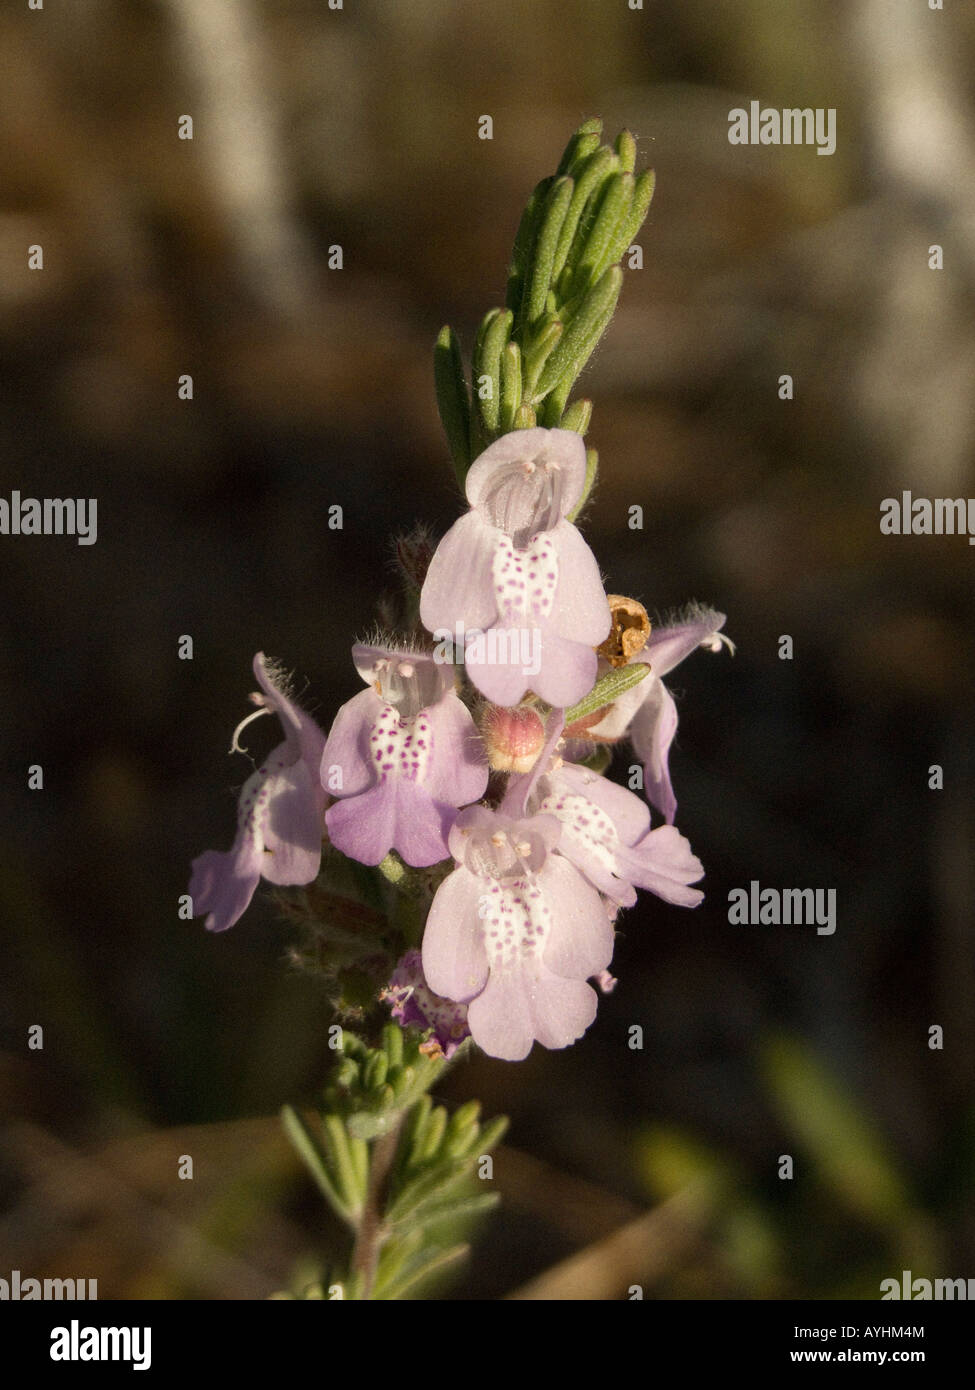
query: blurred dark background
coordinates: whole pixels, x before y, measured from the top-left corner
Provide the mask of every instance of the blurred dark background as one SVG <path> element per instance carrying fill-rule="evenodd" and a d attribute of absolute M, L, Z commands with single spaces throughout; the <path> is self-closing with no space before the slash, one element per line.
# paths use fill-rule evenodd
<path fill-rule="evenodd" d="M 886 495 L 968 496 L 975 434 L 975 13 L 899 0 L 685 0 L 679 7 L 565 0 L 351 0 L 338 12 L 319 0 L 80 0 L 0 17 L 4 165 L 0 201 L 1 495 L 97 497 L 98 542 L 0 536 L 0 689 L 5 789 L 0 840 L 0 1190 L 0 1273 L 98 1277 L 100 1297 L 264 1297 L 339 1242 L 277 1129 L 277 1108 L 312 1096 L 327 1064 L 328 1005 L 318 982 L 285 966 L 291 930 L 263 895 L 224 937 L 176 917 L 193 855 L 230 844 L 244 760 L 225 756 L 261 648 L 300 673 L 305 702 L 324 724 L 359 687 L 348 647 L 373 622 L 377 592 L 391 586 L 388 534 L 422 519 L 445 531 L 460 507 L 433 401 L 431 343 L 448 320 L 469 349 L 479 317 L 500 298 L 520 207 L 584 118 L 633 130 L 658 187 L 615 322 L 583 379 L 603 472 L 586 531 L 611 586 L 663 616 L 693 597 L 725 611 L 737 655 L 698 653 L 670 679 L 682 713 L 673 769 L 681 827 L 707 868 L 707 902 L 691 915 L 647 897 L 624 920 L 613 969 L 620 983 L 579 1045 L 513 1065 L 482 1058 L 455 1071 L 442 1093 L 513 1117 L 495 1169 L 504 1202 L 446 1297 L 619 1296 L 639 1282 L 649 1297 L 877 1297 L 884 1276 L 975 1276 L 973 938 L 972 551 L 963 537 L 881 536 L 878 507 Z M 727 893 L 750 883 L 836 889 L 838 930 L 728 925 Z M 761 105 L 837 108 L 837 150 L 729 145 L 728 110 Z M 195 1155 L 194 1182 L 174 1179 L 181 1153 Z M 44 790 L 28 790 L 27 765 L 43 765 Z M 27 1027 L 40 1023 L 45 1049 L 27 1050 Z M 194 116 L 194 140 L 176 138 L 180 115 Z M 27 270 L 31 244 L 43 245 L 44 271 Z M 479 115 L 493 116 L 494 140 L 477 139 Z M 625 525 L 634 503 L 645 508 L 643 532 Z M 177 399 L 180 374 L 193 375 L 193 400 Z M 344 507 L 344 530 L 327 529 L 331 504 Z M 794 377 L 795 399 L 779 400 L 780 375 Z"/>

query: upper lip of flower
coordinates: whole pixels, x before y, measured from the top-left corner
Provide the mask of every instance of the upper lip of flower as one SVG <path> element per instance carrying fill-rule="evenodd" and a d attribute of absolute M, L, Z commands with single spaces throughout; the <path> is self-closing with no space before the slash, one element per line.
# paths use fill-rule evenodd
<path fill-rule="evenodd" d="M 470 503 L 488 523 L 512 538 L 517 548 L 523 548 L 535 533 L 552 530 L 570 512 L 580 496 L 585 477 L 585 449 L 581 436 L 569 431 L 534 428 L 502 436 L 476 459 L 468 472 L 465 490 Z"/>

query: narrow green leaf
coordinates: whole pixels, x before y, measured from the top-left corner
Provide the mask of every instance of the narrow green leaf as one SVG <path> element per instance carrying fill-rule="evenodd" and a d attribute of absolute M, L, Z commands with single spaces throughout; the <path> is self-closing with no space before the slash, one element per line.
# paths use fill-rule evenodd
<path fill-rule="evenodd" d="M 428 1094 L 424 1094 L 409 1116 L 407 1128 L 403 1136 L 406 1158 L 405 1170 L 410 1173 L 422 1164 L 423 1142 L 430 1113 L 434 1103 Z"/>
<path fill-rule="evenodd" d="M 500 434 L 506 434 L 513 429 L 515 415 L 522 399 L 522 383 L 521 352 L 517 342 L 508 342 L 501 359 L 501 400 L 499 426 Z"/>
<path fill-rule="evenodd" d="M 544 399 L 540 413 L 541 423 L 550 428 L 559 427 L 574 380 L 568 373 L 548 394 Z"/>
<path fill-rule="evenodd" d="M 386 1297 L 391 1300 L 399 1300 L 429 1277 L 466 1257 L 469 1251 L 469 1247 L 466 1243 L 457 1245 L 448 1249 L 434 1252 L 410 1269 L 409 1274 L 401 1278 L 390 1286 Z"/>
<path fill-rule="evenodd" d="M 599 679 L 591 692 L 575 705 L 566 711 L 565 720 L 567 726 L 584 718 L 611 703 L 626 691 L 632 688 L 647 676 L 650 671 L 649 664 L 642 662 L 634 662 L 629 665 L 612 670 Z"/>
<path fill-rule="evenodd" d="M 513 423 L 513 428 L 517 430 L 536 427 L 536 415 L 533 407 L 528 402 L 523 400 L 516 411 Z"/>
<path fill-rule="evenodd" d="M 475 1134 L 479 1132 L 479 1128 L 475 1122 L 462 1127 L 450 1130 L 445 1137 L 440 1151 L 446 1159 L 453 1160 L 467 1156 L 475 1144 Z"/>
<path fill-rule="evenodd" d="M 384 1026 L 382 1035 L 383 1043 L 389 1062 L 390 1070 L 401 1067 L 403 1060 L 403 1032 L 395 1023 L 389 1023 Z"/>
<path fill-rule="evenodd" d="M 637 152 L 636 141 L 629 130 L 622 129 L 615 142 L 615 148 L 620 160 L 621 167 L 624 172 L 632 173 L 635 167 Z"/>
<path fill-rule="evenodd" d="M 574 317 L 565 330 L 560 341 L 550 356 L 542 373 L 534 400 L 546 395 L 563 377 L 570 376 L 573 382 L 582 370 L 612 317 L 622 285 L 622 272 L 618 266 L 612 266 L 606 271 L 583 301 Z"/>
<path fill-rule="evenodd" d="M 650 206 L 655 188 L 655 171 L 647 170 L 636 177 L 633 190 L 633 199 L 628 213 L 621 228 L 618 240 L 620 248 L 619 257 L 623 256 L 640 231 Z"/>
<path fill-rule="evenodd" d="M 432 1111 L 425 1128 L 422 1142 L 421 1161 L 430 1161 L 436 1157 L 445 1133 L 448 1119 L 446 1109 L 442 1106 L 437 1106 Z"/>
<path fill-rule="evenodd" d="M 472 380 L 473 397 L 481 424 L 482 433 L 485 444 L 489 444 L 497 434 L 500 411 L 501 389 L 501 357 L 512 327 L 513 315 L 510 310 L 498 311 L 485 328 L 475 352 Z"/>
<path fill-rule="evenodd" d="M 427 1214 L 451 1203 L 467 1199 L 479 1186 L 473 1175 L 471 1155 L 450 1165 L 440 1164 L 425 1175 L 429 1180 L 423 1184 L 418 1178 L 406 1209 L 410 1223 L 424 1221 Z"/>
<path fill-rule="evenodd" d="M 537 222 L 549 188 L 554 181 L 553 176 L 549 176 L 539 182 L 530 197 L 520 220 L 514 244 L 506 294 L 506 307 L 519 314 L 531 251 L 534 243 Z"/>
<path fill-rule="evenodd" d="M 358 1061 L 351 1057 L 346 1057 L 339 1064 L 335 1073 L 334 1082 L 335 1087 L 341 1090 L 350 1089 L 358 1084 L 360 1072 Z"/>
<path fill-rule="evenodd" d="M 563 332 L 563 324 L 557 318 L 544 319 L 526 347 L 523 381 L 523 396 L 530 400 L 536 388 L 540 376 L 550 355 L 560 340 Z"/>
<path fill-rule="evenodd" d="M 444 1199 L 455 1186 L 470 1178 L 470 1164 L 468 1159 L 440 1162 L 410 1177 L 395 1194 L 387 1208 L 387 1218 L 392 1224 L 399 1225 L 425 1202 L 433 1198 Z"/>
<path fill-rule="evenodd" d="M 373 1299 L 382 1301 L 388 1297 L 388 1292 L 404 1269 L 408 1261 L 416 1256 L 424 1242 L 423 1228 L 417 1227 L 387 1241 L 380 1252 L 373 1289 Z"/>
<path fill-rule="evenodd" d="M 569 167 L 565 172 L 574 179 L 584 168 L 586 160 L 600 148 L 601 142 L 601 131 L 589 134 L 580 139 L 576 152 Z"/>
<path fill-rule="evenodd" d="M 343 1122 L 338 1116 L 325 1114 L 322 1118 L 322 1130 L 326 1148 L 340 1193 L 351 1211 L 358 1216 L 365 1199 L 365 1189 L 360 1186 L 356 1164 L 353 1162 L 349 1135 Z"/>
<path fill-rule="evenodd" d="M 365 1140 L 373 1140 L 389 1132 L 396 1124 L 403 1105 L 389 1107 L 385 1102 L 386 1096 L 385 1090 L 374 1107 L 349 1113 L 346 1122 L 349 1135 L 353 1138 Z"/>
<path fill-rule="evenodd" d="M 371 1054 L 363 1070 L 363 1088 L 368 1091 L 376 1091 L 385 1083 L 389 1065 L 386 1053 L 378 1050 Z"/>
<path fill-rule="evenodd" d="M 454 1153 L 448 1151 L 460 1137 L 466 1142 L 473 1127 L 477 1125 L 480 1112 L 480 1103 L 476 1100 L 471 1100 L 460 1106 L 450 1117 L 443 1143 L 443 1151 L 449 1157 L 456 1157 Z"/>
<path fill-rule="evenodd" d="M 598 452 L 590 447 L 586 452 L 586 471 L 583 489 L 578 502 L 568 515 L 567 520 L 574 522 L 586 504 L 596 480 L 598 469 Z"/>
<path fill-rule="evenodd" d="M 590 199 L 596 195 L 603 181 L 612 173 L 618 162 L 617 158 L 608 147 L 602 147 L 587 157 L 576 176 L 572 196 L 560 232 L 551 272 L 553 282 L 558 280 L 567 264 L 574 265 L 582 244 L 574 245 L 579 225 Z"/>
<path fill-rule="evenodd" d="M 584 398 L 574 401 L 564 413 L 558 423 L 560 428 L 573 431 L 583 436 L 587 433 L 592 415 L 593 404 L 591 400 Z"/>
<path fill-rule="evenodd" d="M 438 335 L 434 353 L 434 368 L 435 388 L 439 414 L 447 438 L 459 484 L 463 485 L 470 462 L 469 446 L 470 424 L 470 400 L 458 340 L 452 329 L 446 325 Z"/>
<path fill-rule="evenodd" d="M 457 1221 L 479 1215 L 496 1207 L 500 1201 L 500 1194 L 495 1192 L 487 1192 L 478 1194 L 463 1200 L 454 1200 L 428 1209 L 417 1217 L 420 1229 L 427 1232 L 433 1227 L 448 1221 Z"/>
<path fill-rule="evenodd" d="M 293 1107 L 286 1105 L 281 1109 L 281 1120 L 288 1138 L 306 1166 L 331 1207 L 342 1220 L 355 1227 L 357 1217 L 343 1198 L 329 1173 L 325 1155 L 303 1119 Z"/>
<path fill-rule="evenodd" d="M 478 1156 L 489 1153 L 497 1144 L 508 1129 L 509 1121 L 507 1116 L 498 1116 L 484 1125 L 481 1130 L 476 1148 L 476 1152 Z"/>
<path fill-rule="evenodd" d="M 561 177 L 556 180 L 548 193 L 531 258 L 526 283 L 526 292 L 523 298 L 520 325 L 522 335 L 545 311 L 546 299 L 553 276 L 553 265 L 560 234 L 575 186 L 569 177 Z"/>
<path fill-rule="evenodd" d="M 411 1090 L 415 1082 L 416 1076 L 415 1070 L 412 1066 L 406 1065 L 397 1073 L 392 1083 L 398 1099 Z"/>
<path fill-rule="evenodd" d="M 633 176 L 617 172 L 606 179 L 602 187 L 588 233 L 578 255 L 570 295 L 584 293 L 598 280 L 599 270 L 619 228 L 622 215 L 632 197 Z"/>
<path fill-rule="evenodd" d="M 629 225 L 635 188 L 635 180 L 632 174 L 622 174 L 623 196 L 622 202 L 618 212 L 616 226 L 608 243 L 592 272 L 592 279 L 596 279 L 610 266 L 618 263 L 630 244 Z"/>
<path fill-rule="evenodd" d="M 567 173 L 578 162 L 599 145 L 603 124 L 601 118 L 593 118 L 583 123 L 571 136 L 565 148 L 557 170 L 557 176 Z"/>

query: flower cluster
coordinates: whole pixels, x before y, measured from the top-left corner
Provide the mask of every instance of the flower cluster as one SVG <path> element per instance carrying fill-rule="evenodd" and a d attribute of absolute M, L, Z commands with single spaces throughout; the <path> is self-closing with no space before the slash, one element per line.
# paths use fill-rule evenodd
<path fill-rule="evenodd" d="M 353 646 L 353 662 L 366 687 L 338 710 L 327 736 L 293 701 L 278 671 L 257 655 L 258 713 L 276 713 L 286 736 L 246 782 L 240 797 L 237 837 L 229 853 L 207 852 L 194 861 L 189 894 L 213 932 L 231 927 L 246 909 L 261 877 L 276 885 L 308 885 L 320 874 L 322 842 L 360 865 L 427 871 L 432 896 L 418 949 L 408 951 L 379 993 L 399 1020 L 432 1030 L 430 1044 L 450 1053 L 468 1033 L 491 1056 L 513 1060 L 525 1057 L 535 1042 L 561 1049 L 581 1036 L 596 1016 L 597 988 L 610 989 L 616 913 L 635 902 L 638 887 L 685 908 L 699 903 L 702 866 L 674 825 L 676 806 L 668 764 L 678 713 L 661 678 L 697 647 L 720 648 L 724 616 L 698 607 L 677 624 L 653 631 L 636 601 L 606 595 L 595 558 L 572 520 L 586 492 L 586 450 L 578 432 L 528 427 L 503 435 L 481 453 L 465 475 L 469 510 L 448 531 L 417 578 L 419 623 L 403 638 Z M 628 737 L 643 767 L 646 801 L 594 770 L 599 748 Z M 605 678 L 624 667 L 640 668 L 644 678 L 612 686 Z M 664 822 L 651 828 L 651 806 Z"/>

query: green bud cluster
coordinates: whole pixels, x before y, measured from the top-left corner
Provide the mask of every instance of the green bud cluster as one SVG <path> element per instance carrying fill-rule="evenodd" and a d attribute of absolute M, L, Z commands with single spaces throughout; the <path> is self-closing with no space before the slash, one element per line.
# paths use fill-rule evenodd
<path fill-rule="evenodd" d="M 505 308 L 492 308 L 483 319 L 474 343 L 469 386 L 456 333 L 446 326 L 437 338 L 434 360 L 438 405 L 459 481 L 462 486 L 471 461 L 502 434 L 536 425 L 573 430 L 584 436 L 589 426 L 593 405 L 587 398 L 568 402 L 572 390 L 613 315 L 622 285 L 621 259 L 642 226 L 654 192 L 654 171 L 635 173 L 636 143 L 629 131 L 621 131 L 613 147 L 601 143 L 602 123 L 596 118 L 583 124 L 571 137 L 555 174 L 539 182 L 529 200 L 517 230 L 508 278 Z M 588 451 L 588 478 L 580 508 L 594 481 L 597 461 L 594 449 Z"/>

